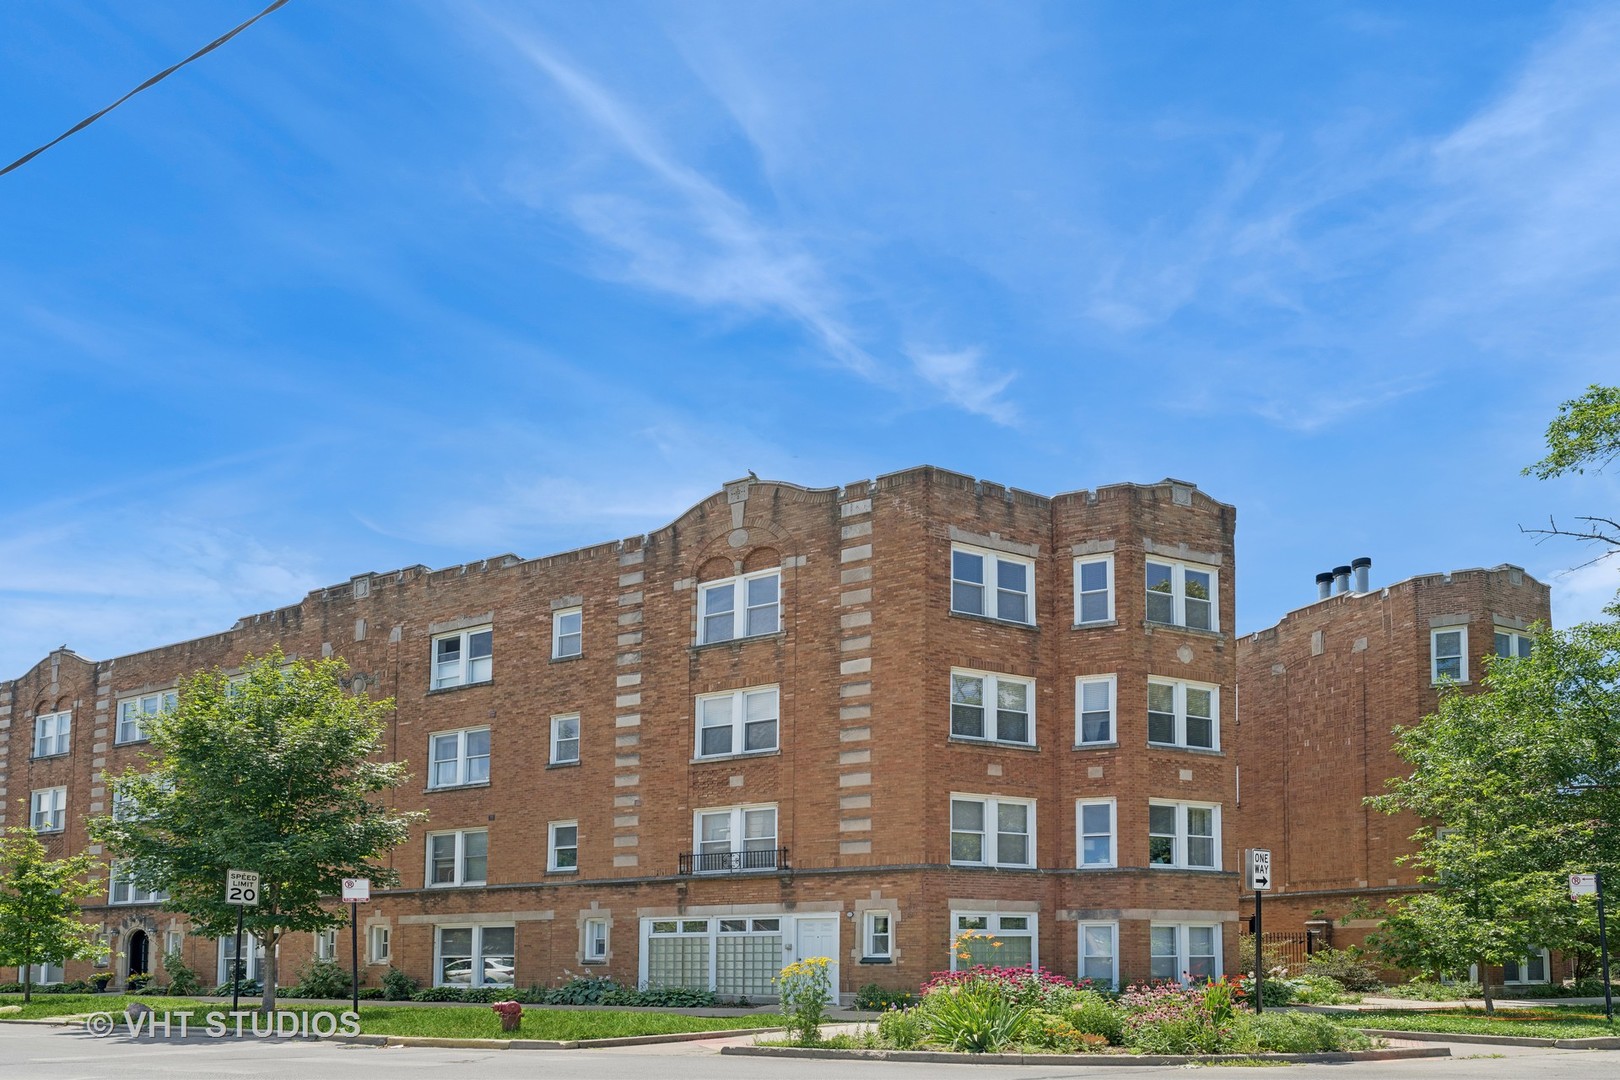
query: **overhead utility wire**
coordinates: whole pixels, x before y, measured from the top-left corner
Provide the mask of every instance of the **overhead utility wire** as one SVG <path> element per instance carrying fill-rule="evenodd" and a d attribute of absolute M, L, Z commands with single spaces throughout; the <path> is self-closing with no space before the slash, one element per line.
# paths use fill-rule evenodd
<path fill-rule="evenodd" d="M 112 104 L 86 118 L 56 138 L 0 169 L 0 176 L 15 170 L 40 154 L 87 127 L 140 92 L 158 83 L 184 66 L 218 48 L 259 20 L 289 2 L 289 0 L 275 0 L 269 6 L 253 17 L 179 62 L 148 79 Z"/>

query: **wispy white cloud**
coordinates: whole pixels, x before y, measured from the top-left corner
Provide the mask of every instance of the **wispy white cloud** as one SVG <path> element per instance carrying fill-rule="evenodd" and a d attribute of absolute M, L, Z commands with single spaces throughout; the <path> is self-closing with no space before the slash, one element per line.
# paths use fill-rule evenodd
<path fill-rule="evenodd" d="M 1620 556 L 1603 559 L 1568 570 L 1553 570 L 1543 580 L 1549 581 L 1552 589 L 1552 608 L 1555 625 L 1566 626 L 1579 622 L 1604 619 L 1603 609 L 1620 597 Z"/>
<path fill-rule="evenodd" d="M 983 362 L 983 351 L 977 347 L 950 351 L 913 347 L 906 351 L 916 373 L 946 401 L 957 408 L 983 416 L 999 424 L 1010 426 L 1016 424 L 1019 415 L 1016 407 L 1002 396 L 1017 376 L 988 369 Z"/>
<path fill-rule="evenodd" d="M 891 376 L 859 342 L 844 313 L 845 300 L 820 259 L 790 230 L 767 224 L 743 202 L 697 170 L 682 162 L 653 128 L 626 103 L 533 32 L 504 21 L 496 27 L 511 46 L 554 83 L 586 120 L 661 186 L 659 202 L 625 191 L 584 191 L 567 200 L 576 225 L 622 256 L 616 272 L 622 280 L 700 304 L 732 308 L 752 314 L 769 313 L 789 319 L 807 329 L 829 356 L 862 379 L 885 383 Z M 517 194 L 533 200 L 538 193 L 526 190 Z"/>
<path fill-rule="evenodd" d="M 1560 31 L 1536 47 L 1502 94 L 1433 146 L 1431 161 L 1437 196 L 1424 225 L 1451 249 L 1446 268 L 1466 271 L 1455 276 L 1445 298 L 1435 298 L 1442 312 L 1462 303 L 1476 309 L 1515 303 L 1551 290 L 1564 294 L 1600 279 L 1611 284 L 1620 262 L 1620 216 L 1614 212 L 1615 191 L 1620 188 L 1620 131 L 1613 119 L 1620 111 L 1620 12 L 1609 5 L 1574 13 Z"/>
<path fill-rule="evenodd" d="M 57 645 L 66 643 L 84 656 L 102 658 L 227 629 L 241 616 L 296 601 L 319 584 L 310 555 L 300 550 L 266 543 L 240 530 L 189 514 L 149 513 L 143 506 L 118 505 L 83 508 L 66 521 L 6 535 L 0 542 L 0 600 L 8 614 L 0 631 L 0 653 L 16 670 L 0 671 L 0 678 L 14 677 Z M 115 553 L 107 551 L 101 539 L 109 534 L 126 538 Z"/>

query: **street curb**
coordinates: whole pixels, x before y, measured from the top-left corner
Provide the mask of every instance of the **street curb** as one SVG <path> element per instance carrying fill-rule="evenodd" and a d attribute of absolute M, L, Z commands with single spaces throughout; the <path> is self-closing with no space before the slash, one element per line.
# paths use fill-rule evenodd
<path fill-rule="evenodd" d="M 588 1049 L 698 1041 L 780 1033 L 788 1029 L 777 1027 L 656 1034 L 652 1035 L 573 1040 L 493 1039 L 462 1039 L 402 1036 L 363 1035 L 330 1041 L 354 1044 L 411 1047 L 534 1050 Z"/>
<path fill-rule="evenodd" d="M 1078 1055 L 1046 1054 L 974 1054 L 925 1051 L 857 1050 L 834 1050 L 792 1047 L 729 1046 L 720 1048 L 721 1055 L 806 1058 L 832 1060 L 844 1059 L 989 1065 L 1168 1066 L 1250 1061 L 1285 1064 L 1302 1063 L 1342 1063 L 1451 1057 L 1448 1047 L 1425 1047 L 1304 1054 L 1131 1055 L 1093 1053 Z"/>
<path fill-rule="evenodd" d="M 1620 1037 L 1591 1037 L 1559 1039 L 1548 1037 L 1487 1035 L 1368 1028 L 1358 1028 L 1370 1036 L 1424 1042 L 1440 1042 L 1558 1048 L 1563 1049 L 1620 1049 Z"/>
<path fill-rule="evenodd" d="M 781 1033 L 789 1029 L 783 1027 L 769 1027 L 669 1033 L 579 1040 L 469 1039 L 371 1034 L 327 1038 L 320 1041 L 353 1045 L 413 1047 L 544 1050 L 605 1048 L 708 1040 Z M 7 1019 L 0 1016 L 0 1023 L 72 1027 L 84 1027 L 85 1016 L 70 1016 L 32 1019 Z"/>

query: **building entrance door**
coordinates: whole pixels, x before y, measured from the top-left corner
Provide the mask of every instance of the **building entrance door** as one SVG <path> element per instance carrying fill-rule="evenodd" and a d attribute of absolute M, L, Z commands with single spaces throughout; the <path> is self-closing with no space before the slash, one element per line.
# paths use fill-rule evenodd
<path fill-rule="evenodd" d="M 150 948 L 148 935 L 142 930 L 136 930 L 130 935 L 127 946 L 128 964 L 128 977 L 150 973 Z"/>
<path fill-rule="evenodd" d="M 792 959 L 800 961 L 815 957 L 827 957 L 831 962 L 828 967 L 828 975 L 833 996 L 835 1002 L 839 1000 L 839 979 L 838 956 L 839 921 L 836 917 L 822 918 L 798 917 L 795 921 L 796 954 Z"/>

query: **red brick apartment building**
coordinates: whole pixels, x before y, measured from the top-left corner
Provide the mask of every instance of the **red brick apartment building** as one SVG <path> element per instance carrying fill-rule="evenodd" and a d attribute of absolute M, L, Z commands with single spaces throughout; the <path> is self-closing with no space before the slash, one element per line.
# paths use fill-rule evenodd
<path fill-rule="evenodd" d="M 1509 565 L 1414 577 L 1374 590 L 1368 587 L 1369 559 L 1318 576 L 1319 599 L 1237 643 L 1242 720 L 1234 739 L 1240 787 L 1232 819 L 1244 845 L 1271 849 L 1275 890 L 1264 900 L 1267 932 L 1314 932 L 1318 941 L 1338 947 L 1361 942 L 1378 921 L 1366 915 L 1387 900 L 1419 889 L 1416 870 L 1395 860 L 1415 850 L 1410 838 L 1422 823 L 1411 814 L 1387 815 L 1364 806 L 1363 797 L 1385 793 L 1387 779 L 1410 771 L 1393 750 L 1393 727 L 1414 725 L 1437 708 L 1441 678 L 1450 677 L 1465 687 L 1477 685 L 1485 657 L 1527 655 L 1531 624 L 1550 621 L 1549 587 Z M 1493 975 L 1508 983 L 1547 982 L 1552 966 L 1543 952 Z"/>
<path fill-rule="evenodd" d="M 393 964 L 427 983 L 544 985 L 581 971 L 649 985 L 705 987 L 729 995 L 770 996 L 772 975 L 797 956 L 830 955 L 844 995 L 869 982 L 905 988 L 957 963 L 950 943 L 965 930 L 989 931 L 1002 946 L 971 945 L 981 958 L 1108 980 L 1219 973 L 1235 964 L 1239 885 L 1229 812 L 1234 800 L 1234 510 L 1185 483 L 1123 484 L 1047 498 L 925 466 L 831 490 L 749 479 L 732 482 L 657 532 L 539 559 L 502 556 L 458 567 L 362 574 L 212 636 L 100 662 L 61 649 L 0 690 L 0 784 L 13 825 L 27 814 L 58 854 L 87 847 L 84 818 L 110 809 L 103 777 L 139 760 L 142 716 L 160 709 L 184 675 L 281 646 L 289 655 L 345 657 L 356 690 L 397 699 L 388 742 L 414 775 L 393 799 L 431 816 L 391 857 L 404 885 L 375 895 L 360 916 L 368 984 Z M 228 944 L 186 936 L 186 922 L 114 875 L 105 900 L 88 905 L 115 953 L 114 976 L 158 968 L 164 949 L 181 946 L 191 966 L 223 978 Z M 284 972 L 333 943 L 309 938 L 284 944 Z"/>

